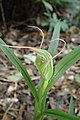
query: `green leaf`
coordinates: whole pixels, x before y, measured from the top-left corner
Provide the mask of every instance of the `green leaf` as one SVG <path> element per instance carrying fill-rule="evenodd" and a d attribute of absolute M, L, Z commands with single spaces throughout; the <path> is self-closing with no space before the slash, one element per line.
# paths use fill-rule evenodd
<path fill-rule="evenodd" d="M 43 98 L 43 96 L 46 86 L 47 88 L 48 83 L 51 78 L 53 74 L 53 62 L 51 54 L 46 50 L 41 49 L 37 49 L 37 50 L 39 54 L 40 55 L 37 55 L 35 62 L 35 64 L 40 73 L 41 77 L 42 77 L 41 81 L 44 81 L 42 83 L 44 84 L 39 84 L 40 87 L 39 92 L 40 101 L 41 103 L 41 98 Z M 41 85 L 43 86 L 40 86 Z"/>
<path fill-rule="evenodd" d="M 52 77 L 53 74 L 53 60 L 52 60 L 52 57 L 51 54 L 47 50 L 43 50 L 43 49 L 37 49 L 39 51 L 39 55 L 38 54 L 35 61 L 35 64 L 38 70 L 38 69 L 42 78 L 45 80 L 50 80 L 50 78 Z M 36 49 L 36 48 L 35 48 Z M 49 61 L 50 60 L 50 61 Z M 49 63 L 48 62 L 49 62 Z"/>
<path fill-rule="evenodd" d="M 11 75 L 7 76 L 7 78 L 8 80 L 13 82 L 17 82 L 21 80 L 23 78 L 21 73 L 19 71 L 18 73 Z"/>
<path fill-rule="evenodd" d="M 41 24 L 44 28 L 44 26 L 48 26 L 49 25 L 49 21 L 45 18 L 41 20 Z"/>
<path fill-rule="evenodd" d="M 48 51 L 49 51 L 52 56 L 54 56 L 56 52 L 58 45 L 59 39 L 58 39 L 60 35 L 60 29 L 61 25 L 60 22 L 57 22 L 55 26 L 54 30 L 50 43 Z M 56 39 L 58 40 L 55 40 Z"/>
<path fill-rule="evenodd" d="M 52 86 L 56 83 L 57 79 L 58 81 L 59 79 L 66 71 L 68 69 L 75 63 L 79 60 L 80 60 L 80 46 L 79 46 L 73 50 L 69 53 L 61 60 L 56 64 L 55 69 L 55 73 L 51 79 L 51 80 L 46 89 L 46 92 L 50 90 Z"/>
<path fill-rule="evenodd" d="M 58 22 L 55 27 L 54 30 L 51 41 L 49 47 L 48 51 L 52 56 L 55 55 L 57 47 L 58 47 L 58 41 L 52 41 L 56 38 L 59 38 L 60 34 L 60 22 Z M 44 79 L 41 77 L 39 81 L 39 85 L 37 86 L 39 86 L 38 90 L 39 92 L 42 91 L 42 87 L 44 83 Z M 43 103 L 44 105 L 45 103 L 46 99 L 45 101 L 47 93 L 45 90 L 45 94 L 43 100 L 44 98 Z M 44 106 L 43 104 L 42 106 Z M 53 69 L 54 71 L 54 68 Z"/>
<path fill-rule="evenodd" d="M 79 84 L 80 82 L 80 76 L 76 75 L 75 79 Z"/>
<path fill-rule="evenodd" d="M 68 25 L 67 25 L 66 21 L 62 21 L 61 23 L 61 27 L 63 31 L 66 31 L 68 29 Z"/>
<path fill-rule="evenodd" d="M 74 114 L 74 104 L 73 97 L 71 95 L 69 107 L 69 112 L 70 114 Z"/>
<path fill-rule="evenodd" d="M 54 79 L 57 80 L 63 75 L 65 71 L 69 68 L 75 63 L 79 60 L 80 60 L 80 46 L 77 47 L 69 53 L 60 61 L 58 63 L 55 67 L 55 74 Z"/>
<path fill-rule="evenodd" d="M 42 1 L 45 6 L 45 8 L 51 11 L 53 11 L 52 5 L 48 2 L 44 1 Z"/>
<path fill-rule="evenodd" d="M 30 89 L 33 95 L 38 102 L 38 97 L 37 92 L 33 83 L 31 80 L 31 79 L 26 69 L 22 64 L 21 62 L 16 56 L 11 49 L 6 46 L 2 46 L 2 45 L 6 45 L 4 41 L 0 38 L 0 47 L 5 54 L 6 54 L 9 59 L 16 67 L 21 73 L 25 80 L 25 81 Z"/>
<path fill-rule="evenodd" d="M 57 21 L 58 22 L 57 14 L 54 12 L 52 15 L 52 17 L 56 24 Z"/>
<path fill-rule="evenodd" d="M 49 110 L 45 110 L 43 114 L 46 115 L 50 116 L 54 116 L 58 119 L 61 119 L 62 117 L 62 120 L 80 120 L 80 118 L 74 115 L 69 114 L 69 113 L 64 112 L 58 109 L 47 109 Z"/>

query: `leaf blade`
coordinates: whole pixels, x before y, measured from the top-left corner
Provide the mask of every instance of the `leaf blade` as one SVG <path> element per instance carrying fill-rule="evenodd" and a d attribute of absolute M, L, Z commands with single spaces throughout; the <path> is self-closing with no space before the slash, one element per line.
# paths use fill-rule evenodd
<path fill-rule="evenodd" d="M 48 51 L 49 51 L 52 56 L 54 56 L 56 52 L 58 45 L 59 39 L 58 39 L 60 35 L 60 31 L 61 25 L 60 21 L 56 23 L 52 37 L 50 43 Z M 58 40 L 55 40 L 56 39 Z M 54 40 L 54 41 L 53 42 L 53 40 Z"/>
<path fill-rule="evenodd" d="M 56 64 L 55 69 L 55 73 L 51 79 L 50 82 L 47 87 L 45 93 L 51 89 L 52 87 L 60 77 L 64 74 L 67 69 L 68 69 L 75 63 L 79 60 L 80 60 L 80 46 L 79 46 L 73 50 L 69 53 L 61 60 Z"/>
<path fill-rule="evenodd" d="M 0 38 L 0 47 L 5 54 L 6 54 L 9 59 L 16 67 L 21 73 L 23 76 L 25 80 L 25 81 L 30 89 L 33 95 L 36 99 L 37 101 L 38 99 L 37 92 L 33 83 L 31 80 L 31 79 L 26 69 L 22 64 L 21 62 L 16 56 L 11 49 L 6 46 L 2 46 L 2 44 L 5 45 L 7 44 Z"/>
<path fill-rule="evenodd" d="M 69 106 L 69 113 L 74 115 L 74 105 L 73 96 L 71 96 Z"/>
<path fill-rule="evenodd" d="M 43 114 L 45 115 L 54 116 L 59 119 L 60 118 L 61 120 L 61 118 L 65 120 L 80 120 L 80 118 L 74 115 L 72 115 L 68 113 L 61 111 L 63 110 L 55 109 L 49 109 L 45 110 Z"/>

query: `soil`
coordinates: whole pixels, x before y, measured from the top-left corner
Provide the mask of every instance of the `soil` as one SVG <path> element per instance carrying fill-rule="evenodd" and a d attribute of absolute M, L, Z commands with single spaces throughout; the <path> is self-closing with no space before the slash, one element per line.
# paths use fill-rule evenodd
<path fill-rule="evenodd" d="M 34 110 L 35 101 L 22 76 L 21 75 L 11 63 L 2 51 L 0 49 L 0 119 L 7 120 L 33 120 Z M 49 92 L 47 97 L 46 106 L 48 108 L 57 108 L 61 109 L 68 112 L 69 108 L 70 96 L 73 95 L 74 100 L 75 114 L 79 116 L 80 116 L 80 83 L 76 82 L 77 76 L 80 76 L 80 61 L 79 61 L 75 64 L 68 70 L 66 72 L 60 79 L 53 87 Z M 37 30 L 30 28 L 25 27 L 21 25 L 16 26 L 16 28 L 13 24 L 13 26 L 10 26 L 8 31 L 5 34 L 4 29 L 0 31 L 0 35 L 4 40 L 7 44 L 12 45 L 17 45 L 21 46 L 23 45 L 28 46 L 39 47 L 39 46 L 41 42 L 41 35 Z M 40 77 L 39 73 L 35 67 L 33 61 L 34 54 L 30 51 L 27 49 L 13 49 L 15 53 L 25 66 L 29 73 L 37 89 L 38 82 Z M 69 52 L 80 44 L 79 35 L 79 33 L 75 33 L 73 34 L 69 32 L 65 33 L 61 33 L 61 38 L 62 38 L 66 41 L 67 45 L 65 49 L 62 54 L 61 54 L 56 58 L 55 63 L 56 63 Z M 43 30 L 45 34 L 45 38 L 44 43 L 42 47 L 44 49 L 48 49 L 48 47 L 50 40 L 48 39 L 46 40 L 47 31 L 43 29 Z M 45 116 L 45 120 L 55 120 L 55 119 L 48 117 L 47 119 Z M 59 49 L 62 48 L 63 44 L 59 44 Z M 16 78 L 16 83 L 15 81 Z M 18 74 L 18 78 L 17 76 Z"/>

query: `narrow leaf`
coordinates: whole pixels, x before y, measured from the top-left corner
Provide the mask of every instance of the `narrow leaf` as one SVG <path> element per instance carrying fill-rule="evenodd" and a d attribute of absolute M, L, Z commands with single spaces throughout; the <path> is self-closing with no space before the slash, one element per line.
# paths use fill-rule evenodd
<path fill-rule="evenodd" d="M 16 56 L 11 49 L 6 46 L 2 46 L 2 45 L 6 45 L 4 41 L 0 38 L 0 47 L 2 50 L 7 56 L 10 60 L 16 67 L 21 73 L 23 76 L 25 80 L 25 81 L 30 89 L 33 95 L 36 99 L 37 101 L 38 99 L 37 92 L 33 83 L 31 80 L 31 79 L 26 69 L 22 64 L 21 62 Z"/>
<path fill-rule="evenodd" d="M 80 46 L 79 46 L 73 50 L 68 54 L 59 62 L 58 63 L 55 67 L 55 77 L 54 75 L 55 80 L 57 80 L 63 75 L 65 71 L 69 68 L 75 63 L 79 60 L 80 60 Z"/>
<path fill-rule="evenodd" d="M 42 114 L 50 116 L 55 116 L 58 120 L 60 118 L 61 119 L 62 117 L 62 120 L 80 120 L 80 118 L 74 115 L 72 115 L 68 113 L 62 111 L 58 109 L 47 109 L 49 110 L 44 110 L 46 111 Z"/>
<path fill-rule="evenodd" d="M 46 92 L 50 90 L 52 86 L 56 83 L 57 79 L 58 81 L 59 79 L 66 71 L 68 69 L 75 63 L 79 60 L 80 60 L 80 46 L 79 46 L 73 50 L 68 54 L 61 60 L 56 64 L 55 69 L 55 73 L 51 79 L 51 80 L 46 89 Z"/>
<path fill-rule="evenodd" d="M 52 56 L 54 56 L 56 52 L 58 45 L 59 39 L 58 39 L 60 35 L 60 29 L 61 25 L 60 21 L 56 23 L 52 37 L 50 43 L 48 51 L 49 51 Z M 58 40 L 55 40 L 56 39 Z"/>
<path fill-rule="evenodd" d="M 75 78 L 75 79 L 79 84 L 80 82 L 80 76 L 76 75 Z"/>
<path fill-rule="evenodd" d="M 74 104 L 73 97 L 71 95 L 69 107 L 69 112 L 70 114 L 74 114 Z"/>
<path fill-rule="evenodd" d="M 48 2 L 44 1 L 42 1 L 46 8 L 47 9 L 51 11 L 53 11 L 52 5 Z"/>

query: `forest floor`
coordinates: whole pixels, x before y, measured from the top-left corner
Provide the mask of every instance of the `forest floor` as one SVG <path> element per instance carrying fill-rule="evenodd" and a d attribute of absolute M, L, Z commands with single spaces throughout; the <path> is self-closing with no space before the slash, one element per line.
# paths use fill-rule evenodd
<path fill-rule="evenodd" d="M 33 120 L 34 110 L 35 101 L 23 78 L 21 75 L 11 63 L 2 51 L 0 49 L 0 120 Z M 75 113 L 76 115 L 80 116 L 80 83 L 78 82 L 77 82 L 80 76 L 80 61 L 75 64 L 68 70 L 66 72 L 49 92 L 48 95 L 46 103 L 46 107 L 49 108 L 59 108 L 65 111 L 68 111 L 69 107 L 70 97 L 72 95 L 74 99 Z M 5 34 L 4 35 L 4 40 L 7 44 L 11 45 L 15 45 L 24 46 L 22 45 L 28 46 L 39 47 L 41 40 L 41 36 L 39 32 L 38 31 L 31 28 L 24 27 L 20 25 L 21 26 L 16 27 L 14 27 L 14 25 L 10 27 L 8 32 Z M 25 66 L 27 69 L 37 89 L 37 87 L 39 78 L 40 78 L 39 72 L 36 69 L 34 65 L 33 61 L 35 57 L 33 53 L 27 49 L 13 49 L 15 53 Z M 56 58 L 56 60 L 57 62 L 68 53 L 78 45 L 80 45 L 79 32 L 73 33 L 68 32 L 66 33 L 61 33 L 61 38 L 62 38 L 66 41 L 67 45 L 65 49 L 61 55 Z M 47 33 L 44 29 L 45 37 L 44 43 L 42 47 L 43 49 L 47 49 L 50 41 L 49 38 L 47 41 L 46 38 Z M 4 29 L 0 31 L 0 35 L 1 37 L 4 32 Z M 55 119 L 48 117 L 50 118 L 45 118 L 45 120 L 53 120 Z M 60 44 L 58 48 L 62 48 L 62 45 L 64 44 Z"/>

